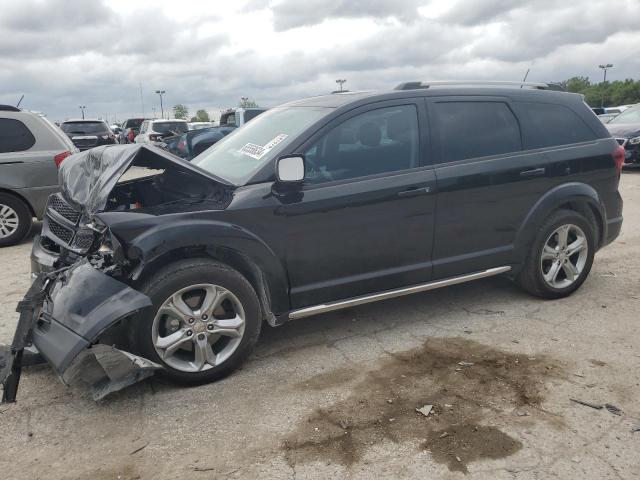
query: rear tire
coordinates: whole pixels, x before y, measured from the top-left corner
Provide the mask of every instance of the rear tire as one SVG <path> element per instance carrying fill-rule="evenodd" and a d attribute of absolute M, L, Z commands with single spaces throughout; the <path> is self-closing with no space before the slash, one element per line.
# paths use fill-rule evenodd
<path fill-rule="evenodd" d="M 592 266 L 596 245 L 596 235 L 595 228 L 582 214 L 569 210 L 560 210 L 553 213 L 544 223 L 538 231 L 525 262 L 524 267 L 517 278 L 517 283 L 525 290 L 533 295 L 548 299 L 555 299 L 568 296 L 578 289 L 586 279 Z"/>
<path fill-rule="evenodd" d="M 19 198 L 7 193 L 0 193 L 0 247 L 15 245 L 25 238 L 31 229 L 32 221 L 32 214 L 27 204 Z"/>
<path fill-rule="evenodd" d="M 133 325 L 137 350 L 146 358 L 163 365 L 165 374 L 172 379 L 185 384 L 199 384 L 214 381 L 227 376 L 244 362 L 255 346 L 261 329 L 261 310 L 258 298 L 250 283 L 238 272 L 223 264 L 206 259 L 188 259 L 169 264 L 158 271 L 145 281 L 139 290 L 150 297 L 153 304 Z"/>

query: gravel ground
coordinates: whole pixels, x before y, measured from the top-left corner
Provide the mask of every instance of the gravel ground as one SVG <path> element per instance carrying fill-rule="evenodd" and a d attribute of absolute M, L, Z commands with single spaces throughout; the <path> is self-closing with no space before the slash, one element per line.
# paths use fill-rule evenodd
<path fill-rule="evenodd" d="M 621 187 L 625 203 L 625 221 L 621 238 L 598 254 L 590 277 L 579 291 L 565 300 L 543 301 L 524 294 L 504 278 L 494 278 L 296 321 L 277 329 L 265 328 L 256 352 L 242 370 L 218 383 L 186 389 L 155 378 L 95 403 L 86 392 L 67 390 L 47 366 L 32 367 L 24 373 L 17 404 L 0 405 L 0 478 L 13 479 L 286 478 L 399 478 L 538 479 L 542 478 L 631 479 L 640 476 L 640 432 L 631 432 L 640 422 L 640 329 L 640 173 L 625 173 Z M 2 268 L 0 310 L 0 341 L 9 342 L 17 319 L 14 309 L 29 285 L 29 242 L 0 250 Z M 621 415 L 571 402 L 570 398 L 619 407 Z M 426 405 L 433 405 L 428 417 L 415 410 Z"/>

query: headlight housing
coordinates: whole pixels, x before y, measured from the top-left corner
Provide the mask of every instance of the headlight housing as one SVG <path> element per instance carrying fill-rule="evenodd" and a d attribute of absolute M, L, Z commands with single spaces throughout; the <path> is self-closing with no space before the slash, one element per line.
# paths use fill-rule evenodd
<path fill-rule="evenodd" d="M 636 136 L 629 139 L 628 142 L 631 145 L 636 145 L 640 144 L 640 136 Z"/>

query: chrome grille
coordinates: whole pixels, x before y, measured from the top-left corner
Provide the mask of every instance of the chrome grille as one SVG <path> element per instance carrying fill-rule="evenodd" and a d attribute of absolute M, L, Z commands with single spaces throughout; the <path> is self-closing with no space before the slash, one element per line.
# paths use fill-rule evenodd
<path fill-rule="evenodd" d="M 68 220 L 75 224 L 79 219 L 81 213 L 77 211 L 58 195 L 51 195 L 49 202 L 49 207 L 61 215 Z"/>
<path fill-rule="evenodd" d="M 49 216 L 47 220 L 49 230 L 57 237 L 64 242 L 68 244 L 71 240 L 73 236 L 73 230 L 66 227 L 59 223 L 51 217 Z"/>

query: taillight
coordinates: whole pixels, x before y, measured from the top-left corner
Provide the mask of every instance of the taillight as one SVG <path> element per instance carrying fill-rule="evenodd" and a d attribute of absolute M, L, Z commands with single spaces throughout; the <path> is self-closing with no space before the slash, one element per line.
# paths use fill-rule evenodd
<path fill-rule="evenodd" d="M 612 153 L 612 155 L 616 169 L 617 169 L 618 173 L 621 173 L 622 169 L 625 159 L 625 151 L 624 147 L 620 146 L 618 146 Z"/>
<path fill-rule="evenodd" d="M 65 151 L 54 156 L 54 161 L 58 169 L 60 165 L 63 161 L 63 160 L 73 154 L 69 151 Z"/>

